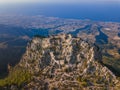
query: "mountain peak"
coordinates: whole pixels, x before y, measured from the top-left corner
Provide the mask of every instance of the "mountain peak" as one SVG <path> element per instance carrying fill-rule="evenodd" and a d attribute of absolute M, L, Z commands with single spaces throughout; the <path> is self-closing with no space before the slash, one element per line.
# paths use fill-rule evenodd
<path fill-rule="evenodd" d="M 74 89 L 72 90 L 78 89 L 76 90 L 87 89 L 85 90 L 93 89 L 91 90 L 96 89 L 98 90 L 103 89 L 114 88 L 114 87 L 117 82 L 116 76 L 106 67 L 101 64 L 101 58 L 102 56 L 99 47 L 82 40 L 83 39 L 76 37 L 77 38 L 72 37 L 69 33 L 68 35 L 64 34 L 60 34 L 60 35 L 51 36 L 46 38 L 35 37 L 28 45 L 26 52 L 18 66 L 26 68 L 34 75 L 32 82 L 31 82 L 23 87 L 26 88 L 31 88 L 47 90 L 69 90 Z"/>

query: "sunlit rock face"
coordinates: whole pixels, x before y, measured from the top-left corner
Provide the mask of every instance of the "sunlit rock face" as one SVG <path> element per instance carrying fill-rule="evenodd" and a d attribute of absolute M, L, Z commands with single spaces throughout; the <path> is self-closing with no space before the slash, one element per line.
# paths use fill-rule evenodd
<path fill-rule="evenodd" d="M 81 38 L 77 37 L 75 38 L 70 35 L 60 34 L 61 35 L 52 36 L 45 38 L 36 37 L 28 44 L 26 52 L 23 57 L 18 66 L 23 67 L 31 72 L 33 76 L 33 80 L 29 83 L 22 87 L 25 89 L 38 90 L 102 90 L 106 89 L 109 90 L 114 89 L 115 84 L 117 83 L 116 76 L 107 68 L 101 64 L 101 58 L 102 56 L 99 47 L 96 46 L 92 44 L 82 40 Z"/>

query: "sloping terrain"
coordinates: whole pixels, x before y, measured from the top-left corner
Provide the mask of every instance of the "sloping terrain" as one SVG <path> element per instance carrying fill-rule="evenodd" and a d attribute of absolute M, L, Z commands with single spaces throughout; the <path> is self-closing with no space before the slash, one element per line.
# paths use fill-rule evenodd
<path fill-rule="evenodd" d="M 120 90 L 116 88 L 119 82 L 114 74 L 106 67 L 102 64 L 102 56 L 99 47 L 85 41 L 80 38 L 75 38 L 70 35 L 61 34 L 56 36 L 51 36 L 47 38 L 41 37 L 36 37 L 29 43 L 27 47 L 26 52 L 20 61 L 21 62 L 12 69 L 10 69 L 10 76 L 1 81 L 5 83 L 0 86 L 13 90 L 14 88 L 15 90 L 19 89 L 28 90 Z M 17 71 L 17 73 L 18 74 L 11 74 L 15 72 Z M 19 80 L 19 79 L 21 80 L 17 82 L 16 80 Z M 15 81 L 14 79 L 14 78 L 17 77 Z M 12 78 L 12 81 L 8 81 L 11 80 Z M 19 71 L 16 70 L 21 70 Z"/>

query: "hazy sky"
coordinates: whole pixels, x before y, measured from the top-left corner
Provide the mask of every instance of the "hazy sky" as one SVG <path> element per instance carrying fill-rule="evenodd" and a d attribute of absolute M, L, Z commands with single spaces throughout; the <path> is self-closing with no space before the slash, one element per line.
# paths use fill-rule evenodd
<path fill-rule="evenodd" d="M 0 0 L 0 3 L 25 3 L 34 2 L 38 2 L 51 3 L 74 3 L 83 2 L 87 3 L 96 2 L 108 2 L 106 3 L 113 2 L 120 2 L 120 0 Z"/>

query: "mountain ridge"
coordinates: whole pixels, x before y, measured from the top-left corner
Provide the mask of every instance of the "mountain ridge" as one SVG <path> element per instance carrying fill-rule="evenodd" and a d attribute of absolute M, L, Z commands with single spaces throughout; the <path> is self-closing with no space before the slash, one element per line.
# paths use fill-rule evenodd
<path fill-rule="evenodd" d="M 39 76 L 37 77 L 38 78 L 34 77 L 35 81 L 31 82 L 32 84 L 38 83 L 37 80 L 40 81 L 44 82 L 44 84 L 40 82 L 38 86 L 36 86 L 36 89 L 40 88 L 46 90 L 48 90 L 44 88 L 47 88 L 52 90 L 53 89 L 61 90 L 66 89 L 68 90 L 72 88 L 77 88 L 78 90 L 84 88 L 88 89 L 89 90 L 91 88 L 96 88 L 96 84 L 98 85 L 97 88 L 99 90 L 100 88 L 102 89 L 109 88 L 113 88 L 117 81 L 116 76 L 106 67 L 102 65 L 101 64 L 102 55 L 100 51 L 99 52 L 99 47 L 93 45 L 84 41 L 80 38 L 77 37 L 77 38 L 72 37 L 70 34 L 66 35 L 65 34 L 61 34 L 59 35 L 51 36 L 47 38 L 39 38 L 37 37 L 33 39 L 29 45 L 28 44 L 27 50 L 25 55 L 19 64 L 21 68 L 22 67 L 29 68 L 29 71 L 34 74 L 37 74 L 41 72 L 41 80 Z M 29 84 L 24 87 L 29 88 Z M 33 84 L 33 88 L 35 88 L 34 86 Z M 97 79 L 95 78 L 98 77 Z M 47 82 L 47 86 L 46 84 Z"/>
<path fill-rule="evenodd" d="M 118 82 L 117 77 L 106 67 L 102 64 L 101 63 L 102 59 L 102 55 L 100 50 L 97 46 L 87 42 L 78 37 L 75 38 L 71 36 L 73 35 L 67 34 L 60 34 L 58 35 L 54 35 L 46 38 L 42 37 L 37 37 L 33 38 L 31 42 L 29 42 L 25 53 L 19 63 L 19 64 L 14 67 L 15 68 L 10 71 L 11 72 L 15 70 L 19 70 L 21 67 L 23 73 L 21 77 L 18 74 L 18 82 L 11 82 L 11 84 L 8 84 L 8 88 L 12 90 L 16 89 L 31 90 L 81 90 L 107 90 L 118 90 L 116 89 L 115 89 Z M 19 78 L 23 77 L 23 81 L 19 83 Z"/>

